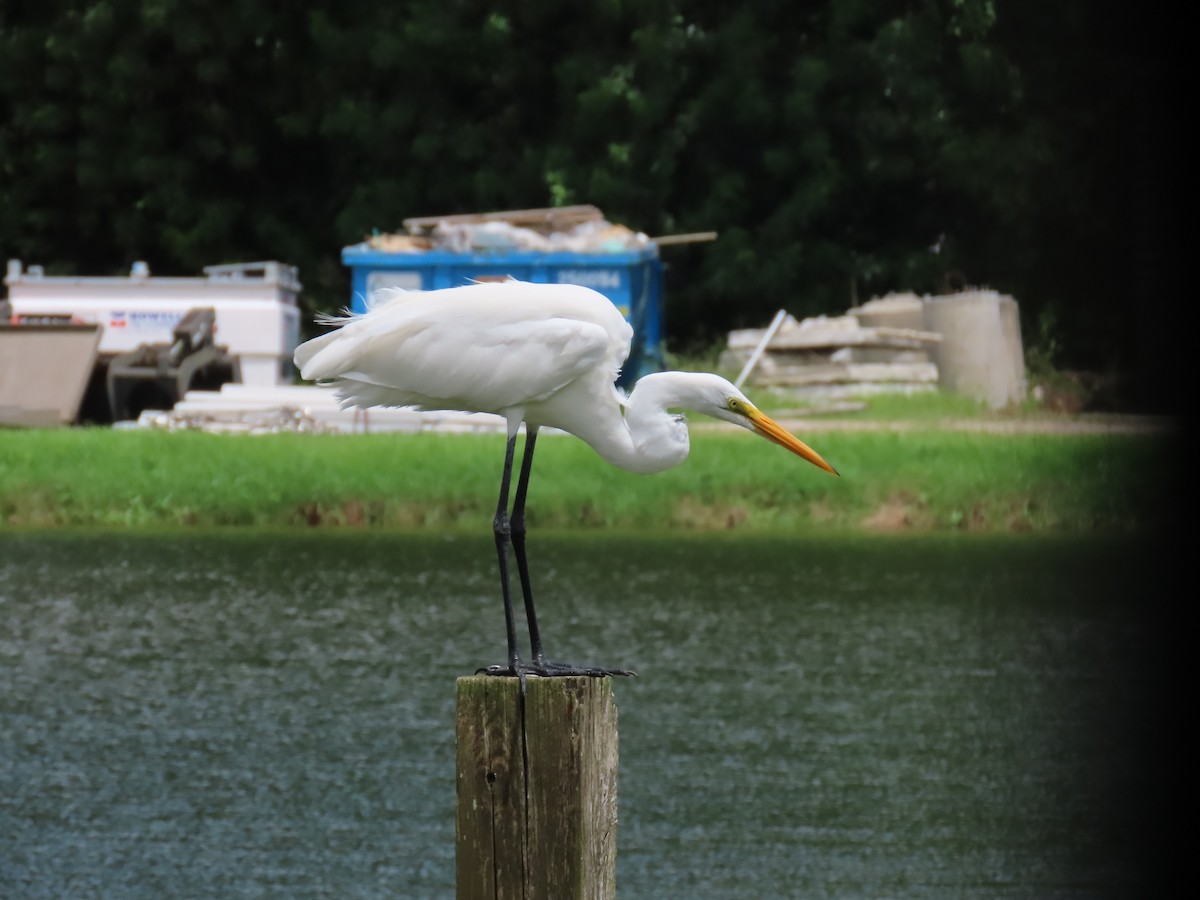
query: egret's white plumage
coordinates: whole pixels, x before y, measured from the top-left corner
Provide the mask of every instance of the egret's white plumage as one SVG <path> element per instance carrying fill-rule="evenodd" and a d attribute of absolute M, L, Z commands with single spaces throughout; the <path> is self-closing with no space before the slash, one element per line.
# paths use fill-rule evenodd
<path fill-rule="evenodd" d="M 650 474 L 683 462 L 689 450 L 687 427 L 670 409 L 690 409 L 755 430 L 832 472 L 819 456 L 760 413 L 738 389 L 720 376 L 698 373 L 666 372 L 644 376 L 626 398 L 614 384 L 631 346 L 633 330 L 609 299 L 586 287 L 567 284 L 537 284 L 511 281 L 478 283 L 429 292 L 387 291 L 369 311 L 334 320 L 342 327 L 299 346 L 294 357 L 304 379 L 332 383 L 346 407 L 399 406 L 495 413 L 506 418 L 511 436 L 523 421 L 530 427 L 552 426 L 579 436 L 609 462 L 632 471 Z"/>
<path fill-rule="evenodd" d="M 534 445 L 539 428 L 549 425 L 580 437 L 610 463 L 635 472 L 653 473 L 684 462 L 690 450 L 686 422 L 672 410 L 689 409 L 739 425 L 773 441 L 831 473 L 838 474 L 817 453 L 761 412 L 730 381 L 713 374 L 668 372 L 645 375 L 626 397 L 614 384 L 631 346 L 633 330 L 607 297 L 588 288 L 569 284 L 536 284 L 513 281 L 477 283 L 429 292 L 383 291 L 367 312 L 326 320 L 340 327 L 297 347 L 294 358 L 303 378 L 333 385 L 346 407 L 398 406 L 494 413 L 507 419 L 508 439 L 500 497 L 494 527 L 499 554 L 510 664 L 487 671 L 520 675 L 632 674 L 624 670 L 550 663 L 544 660 L 534 612 L 524 548 L 524 505 Z M 507 549 L 510 539 L 517 556 L 534 660 L 522 663 L 517 650 L 507 571 Z M 511 516 L 507 496 L 520 424 L 526 424 L 526 445 Z"/>
<path fill-rule="evenodd" d="M 610 388 L 630 347 L 632 329 L 610 302 L 595 303 L 596 292 L 574 285 L 536 285 L 512 281 L 476 283 L 432 292 L 386 291 L 368 312 L 343 318 L 341 328 L 298 347 L 295 357 L 305 380 L 332 380 L 348 406 L 418 406 L 430 409 L 455 409 L 505 414 L 511 409 L 536 406 L 580 378 L 598 373 Z"/>

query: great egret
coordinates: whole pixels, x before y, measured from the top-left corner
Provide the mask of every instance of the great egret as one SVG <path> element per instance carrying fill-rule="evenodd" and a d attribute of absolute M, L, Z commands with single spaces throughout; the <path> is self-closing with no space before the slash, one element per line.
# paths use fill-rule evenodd
<path fill-rule="evenodd" d="M 778 444 L 832 474 L 838 474 L 822 457 L 755 407 L 733 384 L 714 374 L 671 372 L 647 374 L 626 397 L 614 384 L 630 349 L 634 331 L 606 296 L 586 287 L 569 284 L 540 284 L 511 281 L 474 283 L 427 292 L 390 289 L 377 292 L 368 312 L 322 320 L 341 327 L 298 346 L 293 356 L 303 378 L 333 385 L 344 408 L 395 407 L 489 412 L 507 420 L 507 440 L 499 498 L 493 525 L 498 556 L 507 638 L 508 664 L 480 670 L 499 675 L 633 675 L 625 669 L 551 662 L 545 657 L 535 612 L 525 548 L 525 504 L 538 429 L 547 425 L 576 435 L 612 464 L 636 473 L 654 473 L 682 463 L 689 453 L 688 429 L 677 408 L 696 411 L 746 428 Z M 510 542 L 516 558 L 530 640 L 531 660 L 519 654 L 509 581 L 508 548 Z M 524 451 L 510 513 L 509 492 L 520 424 L 526 427 Z"/>

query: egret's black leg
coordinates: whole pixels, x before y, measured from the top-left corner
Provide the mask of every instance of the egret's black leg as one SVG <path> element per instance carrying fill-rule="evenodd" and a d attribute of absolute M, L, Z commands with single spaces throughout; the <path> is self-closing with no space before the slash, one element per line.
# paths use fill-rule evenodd
<path fill-rule="evenodd" d="M 611 675 L 634 675 L 630 670 L 593 666 L 583 666 L 546 660 L 536 616 L 526 553 L 525 507 L 533 456 L 536 444 L 537 428 L 527 427 L 527 431 L 521 466 L 514 497 L 511 517 L 509 521 L 511 541 L 517 563 L 531 644 L 531 664 L 518 667 L 522 674 L 533 674 L 546 676 L 582 675 L 600 677 Z"/>
<path fill-rule="evenodd" d="M 525 548 L 524 510 L 537 428 L 528 431 L 511 517 L 508 511 L 508 499 L 515 456 L 516 432 L 511 433 L 508 438 L 499 500 L 493 526 L 500 570 L 508 649 L 508 666 L 493 665 L 479 670 L 482 674 L 515 676 L 521 679 L 523 691 L 526 675 L 549 676 L 577 675 L 599 677 L 615 675 L 634 675 L 630 670 L 552 662 L 545 660 L 535 614 Z M 510 586 L 507 550 L 511 542 L 516 556 L 532 645 L 533 657 L 532 662 L 523 662 L 519 655 Z"/>
<path fill-rule="evenodd" d="M 508 563 L 508 545 L 510 540 L 511 528 L 508 513 L 508 497 L 515 452 L 516 436 L 515 432 L 508 437 L 499 499 L 496 513 L 493 522 L 493 527 L 499 564 L 505 619 L 509 667 L 509 674 L 518 673 L 520 662 L 509 582 Z M 489 671 L 500 669 L 498 667 L 490 667 Z"/>
<path fill-rule="evenodd" d="M 525 521 L 525 509 L 529 478 L 537 435 L 537 428 L 527 427 L 525 446 L 510 519 L 511 539 L 516 559 L 525 608 L 530 641 L 531 658 L 538 664 L 545 663 L 544 653 L 535 611 L 525 545 L 526 530 Z"/>

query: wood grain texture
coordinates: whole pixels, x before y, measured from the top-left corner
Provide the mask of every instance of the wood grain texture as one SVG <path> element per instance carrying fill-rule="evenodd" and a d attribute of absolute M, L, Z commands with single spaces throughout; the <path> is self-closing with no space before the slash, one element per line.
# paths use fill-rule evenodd
<path fill-rule="evenodd" d="M 520 897 L 529 900 L 606 900 L 615 896 L 617 800 L 617 712 L 610 678 L 529 678 L 524 698 L 517 679 L 475 675 L 457 680 L 457 897 L 462 900 Z"/>

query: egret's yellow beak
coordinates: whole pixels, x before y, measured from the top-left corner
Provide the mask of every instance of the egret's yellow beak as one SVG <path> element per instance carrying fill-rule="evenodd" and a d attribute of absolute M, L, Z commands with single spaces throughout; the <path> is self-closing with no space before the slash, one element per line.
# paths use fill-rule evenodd
<path fill-rule="evenodd" d="M 755 407 L 750 407 L 743 412 L 756 433 L 785 448 L 831 474 L 838 476 L 838 472 L 815 451 Z"/>

